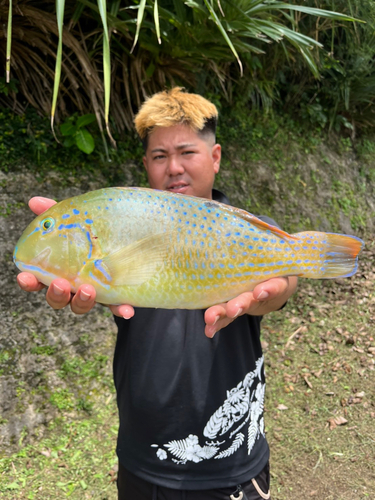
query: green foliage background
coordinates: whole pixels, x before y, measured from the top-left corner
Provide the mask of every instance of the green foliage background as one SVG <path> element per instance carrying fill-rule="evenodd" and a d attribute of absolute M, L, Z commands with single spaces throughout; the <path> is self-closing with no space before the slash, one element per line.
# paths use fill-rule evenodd
<path fill-rule="evenodd" d="M 110 126 L 117 139 L 125 136 L 132 127 L 133 114 L 147 95 L 171 85 L 180 85 L 216 100 L 224 111 L 228 107 L 246 111 L 280 109 L 317 126 L 338 131 L 346 128 L 353 135 L 360 129 L 374 126 L 372 106 L 375 96 L 375 83 L 373 71 L 375 12 L 373 0 L 292 0 L 288 3 L 271 0 L 224 0 L 220 2 L 212 0 L 159 0 L 156 23 L 154 0 L 108 0 L 107 7 L 111 62 L 111 87 Z M 22 115 L 30 105 L 41 115 L 50 115 L 58 40 L 55 3 L 31 0 L 13 1 L 11 67 L 11 79 L 9 85 L 0 77 L 0 105 Z M 79 116 L 95 112 L 100 129 L 104 116 L 103 57 L 103 31 L 101 18 L 97 4 L 88 0 L 67 0 L 65 4 L 61 77 L 56 117 L 59 124 L 76 112 Z M 3 30 L 0 34 L 0 56 L 6 66 L 6 35 Z M 6 25 L 9 7 L 6 1 L 0 4 L 0 20 Z M 352 22 L 336 17 L 334 11 L 366 22 Z M 315 15 L 315 8 L 321 9 L 321 15 Z M 242 77 L 238 58 L 244 68 Z"/>

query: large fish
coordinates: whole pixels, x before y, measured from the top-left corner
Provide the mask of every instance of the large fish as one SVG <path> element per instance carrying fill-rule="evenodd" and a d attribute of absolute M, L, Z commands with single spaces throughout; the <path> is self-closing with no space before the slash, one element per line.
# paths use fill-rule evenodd
<path fill-rule="evenodd" d="M 357 270 L 357 256 L 364 243 L 358 237 L 318 232 L 303 232 L 291 235 L 258 219 L 245 211 L 210 200 L 143 188 L 109 188 L 94 191 L 62 201 L 34 219 L 21 236 L 14 251 L 14 261 L 19 270 L 30 272 L 47 286 L 57 277 L 68 279 L 74 293 L 82 283 L 92 284 L 96 290 L 96 301 L 105 304 L 129 304 L 142 307 L 200 309 L 228 300 L 254 288 L 256 284 L 273 277 L 294 275 L 307 278 L 334 278 L 352 276 Z"/>

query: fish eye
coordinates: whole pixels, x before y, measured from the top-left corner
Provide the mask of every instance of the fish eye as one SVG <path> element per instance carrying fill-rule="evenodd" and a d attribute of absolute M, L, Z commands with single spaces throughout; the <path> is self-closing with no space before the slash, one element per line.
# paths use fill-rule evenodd
<path fill-rule="evenodd" d="M 54 218 L 48 217 L 41 222 L 41 226 L 44 231 L 49 232 L 52 230 L 55 224 Z"/>

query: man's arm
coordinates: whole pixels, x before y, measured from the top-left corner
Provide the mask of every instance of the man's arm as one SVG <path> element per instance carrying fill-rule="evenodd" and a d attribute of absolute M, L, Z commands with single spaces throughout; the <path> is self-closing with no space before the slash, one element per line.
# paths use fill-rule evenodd
<path fill-rule="evenodd" d="M 226 327 L 237 317 L 246 314 L 261 316 L 280 309 L 294 293 L 297 287 L 297 276 L 274 278 L 257 285 L 252 292 L 246 292 L 232 299 L 226 303 L 216 305 L 207 309 L 205 313 L 205 320 L 206 324 L 205 331 L 206 336 L 212 338 L 218 330 Z"/>

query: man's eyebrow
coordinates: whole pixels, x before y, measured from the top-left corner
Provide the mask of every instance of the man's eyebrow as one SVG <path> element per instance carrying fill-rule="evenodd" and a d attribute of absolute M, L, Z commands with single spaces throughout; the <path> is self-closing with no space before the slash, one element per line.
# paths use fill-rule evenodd
<path fill-rule="evenodd" d="M 197 145 L 193 143 L 185 143 L 183 144 L 178 145 L 177 144 L 176 149 L 184 149 L 194 147 Z"/>
<path fill-rule="evenodd" d="M 196 144 L 192 143 L 184 143 L 176 146 L 176 149 L 179 150 L 185 149 L 187 148 L 196 147 Z M 167 151 L 167 149 L 162 147 L 158 147 L 153 149 L 152 148 L 151 153 L 154 153 L 159 152 L 166 153 Z"/>
<path fill-rule="evenodd" d="M 151 150 L 151 153 L 159 152 L 163 152 L 163 153 L 167 152 L 167 150 L 163 148 L 159 147 L 157 148 L 155 148 Z"/>

